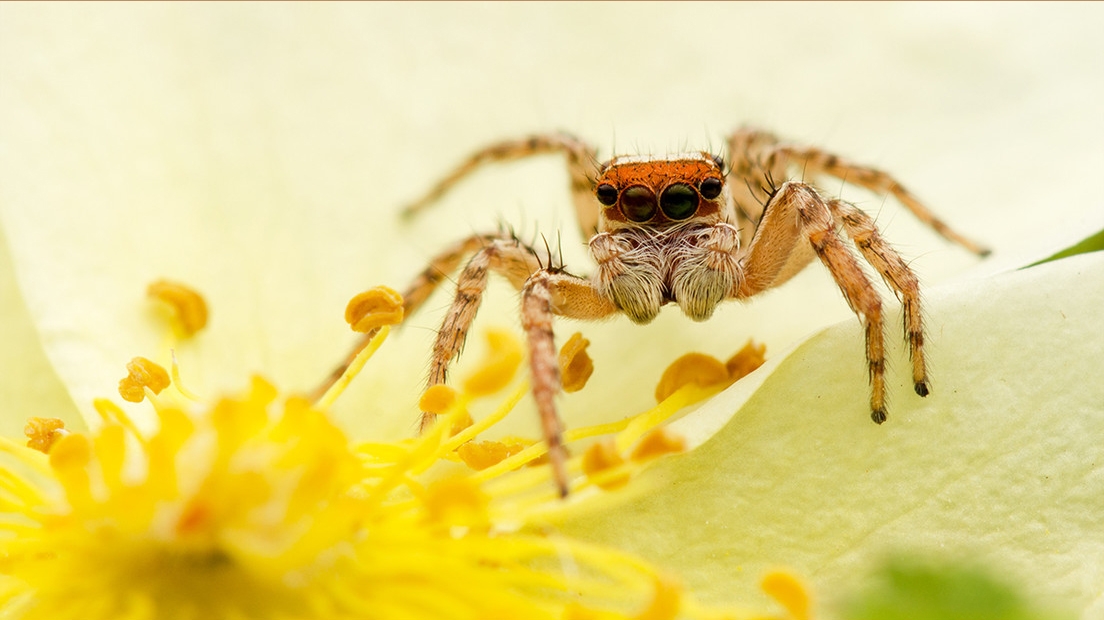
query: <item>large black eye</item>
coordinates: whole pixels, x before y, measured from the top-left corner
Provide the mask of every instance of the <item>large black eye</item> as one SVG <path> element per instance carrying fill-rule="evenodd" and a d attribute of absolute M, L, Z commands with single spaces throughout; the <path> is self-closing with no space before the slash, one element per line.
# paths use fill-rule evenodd
<path fill-rule="evenodd" d="M 616 203 L 618 195 L 617 189 L 612 184 L 603 183 L 596 188 L 596 195 L 600 203 L 607 206 L 611 206 Z"/>
<path fill-rule="evenodd" d="M 699 201 L 698 194 L 689 184 L 677 183 L 669 186 L 663 191 L 660 200 L 660 205 L 664 214 L 671 220 L 683 220 L 693 215 L 697 209 Z"/>
<path fill-rule="evenodd" d="M 644 186 L 633 186 L 625 189 L 621 196 L 620 208 L 625 217 L 634 222 L 644 222 L 650 220 L 656 213 L 656 197 L 652 190 Z"/>
<path fill-rule="evenodd" d="M 720 195 L 723 187 L 723 182 L 719 179 L 714 177 L 710 177 L 705 179 L 700 183 L 699 190 L 703 197 L 711 200 Z"/>

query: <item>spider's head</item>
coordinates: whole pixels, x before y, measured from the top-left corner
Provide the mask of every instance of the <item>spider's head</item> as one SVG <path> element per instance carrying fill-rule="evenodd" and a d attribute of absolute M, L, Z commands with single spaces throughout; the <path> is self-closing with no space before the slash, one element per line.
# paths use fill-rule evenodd
<path fill-rule="evenodd" d="M 649 156 L 624 156 L 614 158 L 601 167 L 595 186 L 595 196 L 602 206 L 599 231 L 612 231 L 629 228 L 649 228 L 662 229 L 690 222 L 712 224 L 726 220 L 729 201 L 725 178 L 724 164 L 721 158 L 705 152 L 694 152 L 663 157 Z"/>

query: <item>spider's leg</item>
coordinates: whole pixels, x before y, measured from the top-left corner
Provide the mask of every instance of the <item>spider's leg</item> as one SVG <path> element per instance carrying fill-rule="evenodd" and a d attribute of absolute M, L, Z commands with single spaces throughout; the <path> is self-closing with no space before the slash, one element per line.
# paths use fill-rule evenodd
<path fill-rule="evenodd" d="M 899 254 L 885 240 L 878 231 L 871 217 L 851 204 L 838 200 L 831 200 L 826 203 L 836 219 L 841 222 L 846 232 L 866 259 L 882 277 L 886 283 L 899 297 L 903 306 L 905 335 L 908 342 L 913 366 L 913 379 L 915 391 L 921 396 L 927 396 L 929 392 L 923 346 L 923 332 L 918 279 Z"/>
<path fill-rule="evenodd" d="M 579 139 L 564 132 L 531 136 L 520 140 L 506 141 L 490 145 L 471 154 L 449 173 L 438 181 L 421 197 L 406 206 L 402 212 L 404 217 L 410 217 L 430 206 L 465 178 L 485 164 L 511 161 L 533 156 L 554 153 L 563 153 L 566 157 L 571 186 L 571 192 L 584 238 L 588 238 L 596 232 L 598 220 L 598 207 L 592 193 L 592 183 L 597 165 L 595 150 Z"/>
<path fill-rule="evenodd" d="M 563 445 L 563 428 L 554 400 L 561 387 L 561 378 L 552 325 L 553 314 L 585 320 L 594 320 L 614 314 L 618 311 L 611 301 L 597 293 L 588 280 L 556 270 L 542 269 L 531 276 L 522 289 L 522 324 L 527 337 L 532 377 L 532 390 L 538 409 L 544 438 L 548 447 L 554 478 L 561 496 L 566 496 L 569 490 L 566 469 L 566 451 Z"/>
<path fill-rule="evenodd" d="M 521 290 L 529 276 L 542 268 L 536 250 L 515 239 L 498 239 L 492 240 L 473 255 L 458 277 L 455 296 L 436 338 L 432 351 L 427 387 L 445 383 L 450 365 L 460 354 L 481 302 L 490 271 L 505 277 L 516 289 Z M 423 431 L 433 422 L 435 414 L 423 411 L 420 426 Z"/>
<path fill-rule="evenodd" d="M 748 245 L 763 215 L 767 204 L 776 189 L 772 181 L 786 179 L 786 162 L 771 154 L 778 141 L 773 134 L 753 129 L 741 128 L 730 135 L 727 140 L 730 168 L 728 178 L 729 189 L 736 208 L 737 218 L 735 224 L 741 231 L 741 245 Z"/>
<path fill-rule="evenodd" d="M 878 194 L 891 194 L 923 223 L 948 240 L 980 256 L 985 256 L 991 253 L 989 249 L 957 232 L 935 214 L 889 173 L 869 166 L 861 165 L 819 148 L 784 144 L 769 145 L 764 137 L 757 142 L 764 150 L 761 156 L 766 162 L 775 161 L 787 165 L 801 166 L 807 178 L 814 178 L 820 175 L 828 175 Z M 763 132 L 744 130 L 751 134 L 773 137 Z"/>
<path fill-rule="evenodd" d="M 464 258 L 497 241 L 511 241 L 512 239 L 504 234 L 477 234 L 468 237 L 452 245 L 433 258 L 425 269 L 417 275 L 403 293 L 404 317 L 408 317 L 418 310 L 438 285 L 458 268 Z M 364 334 L 350 350 L 345 359 L 334 368 L 331 372 L 309 395 L 311 401 L 318 401 L 341 377 L 363 349 L 377 335 L 378 329 Z"/>
<path fill-rule="evenodd" d="M 826 266 L 841 290 L 848 304 L 864 323 L 866 351 L 871 387 L 871 417 L 877 424 L 886 420 L 884 373 L 885 369 L 882 303 L 873 284 L 863 271 L 856 257 L 838 235 L 836 222 L 827 204 L 812 187 L 803 183 L 787 182 L 778 191 L 769 203 L 752 245 L 747 250 L 744 261 L 744 280 L 735 296 L 739 298 L 749 297 L 781 283 L 809 262 L 809 247 Z M 799 243 L 803 239 L 809 243 Z"/>

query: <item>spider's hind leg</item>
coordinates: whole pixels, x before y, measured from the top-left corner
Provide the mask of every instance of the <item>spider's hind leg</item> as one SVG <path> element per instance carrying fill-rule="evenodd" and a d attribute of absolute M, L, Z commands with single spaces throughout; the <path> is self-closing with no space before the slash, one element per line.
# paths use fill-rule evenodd
<path fill-rule="evenodd" d="M 891 194 L 918 219 L 946 239 L 980 256 L 989 255 L 989 249 L 957 232 L 935 214 L 890 174 L 878 169 L 856 163 L 819 148 L 782 143 L 772 133 L 750 128 L 740 128 L 728 140 L 733 162 L 733 172 L 750 179 L 753 188 L 764 174 L 772 174 L 780 180 L 788 167 L 800 168 L 804 178 L 813 179 L 820 175 L 828 175 L 878 194 Z M 732 183 L 733 188 L 738 189 L 737 183 Z"/>
<path fill-rule="evenodd" d="M 583 141 L 563 132 L 535 135 L 518 140 L 504 141 L 487 146 L 471 154 L 450 172 L 438 181 L 421 197 L 407 205 L 402 212 L 404 218 L 408 218 L 429 207 L 464 179 L 486 164 L 507 162 L 544 154 L 563 153 L 566 157 L 573 201 L 584 238 L 588 238 L 596 232 L 598 220 L 598 208 L 592 193 L 597 163 L 595 150 Z"/>

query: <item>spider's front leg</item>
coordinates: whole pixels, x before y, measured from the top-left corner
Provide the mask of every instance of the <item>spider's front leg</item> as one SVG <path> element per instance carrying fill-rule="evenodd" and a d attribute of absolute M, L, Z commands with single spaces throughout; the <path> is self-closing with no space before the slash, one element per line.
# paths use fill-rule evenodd
<path fill-rule="evenodd" d="M 403 316 L 408 317 L 418 310 L 441 282 L 457 269 L 464 258 L 498 241 L 507 241 L 512 240 L 503 233 L 487 235 L 481 234 L 472 235 L 452 245 L 433 258 L 422 272 L 418 274 L 402 294 L 403 302 Z M 347 354 L 344 360 L 334 368 L 326 378 L 310 392 L 309 397 L 312 402 L 318 402 L 323 396 L 345 373 L 360 353 L 378 333 L 378 328 L 363 334 Z M 523 275 L 519 281 L 525 281 Z"/>
<path fill-rule="evenodd" d="M 553 314 L 584 320 L 595 320 L 612 315 L 618 310 L 609 299 L 599 294 L 588 280 L 553 269 L 542 269 L 531 276 L 522 289 L 522 324 L 528 341 L 533 393 L 537 406 L 544 438 L 548 447 L 555 481 L 561 497 L 569 494 L 566 467 L 566 453 L 562 438 L 562 424 L 556 409 L 555 398 L 561 388 L 561 378 L 552 325 Z"/>
<path fill-rule="evenodd" d="M 885 422 L 885 365 L 882 302 L 873 284 L 863 271 L 856 257 L 839 236 L 836 228 L 842 225 L 871 264 L 902 299 L 905 309 L 905 326 L 914 363 L 913 379 L 916 392 L 923 397 L 929 393 L 923 350 L 923 332 L 920 320 L 920 303 L 916 277 L 897 253 L 881 238 L 869 217 L 855 208 L 840 201 L 825 201 L 810 185 L 788 181 L 768 202 L 763 219 L 743 260 L 746 277 L 736 296 L 740 298 L 750 297 L 785 281 L 809 262 L 815 255 L 827 267 L 851 308 L 863 320 L 871 391 L 871 418 L 878 423 Z"/>
<path fill-rule="evenodd" d="M 482 247 L 474 253 L 458 277 L 454 299 L 437 334 L 432 352 L 427 387 L 445 383 L 450 365 L 459 356 L 479 307 L 491 272 L 504 276 L 516 289 L 521 290 L 529 276 L 541 269 L 541 262 L 535 250 L 514 238 L 486 236 Z M 435 413 L 423 412 L 419 428 L 424 431 L 431 425 L 435 418 Z M 419 298 L 424 299 L 426 293 Z"/>

